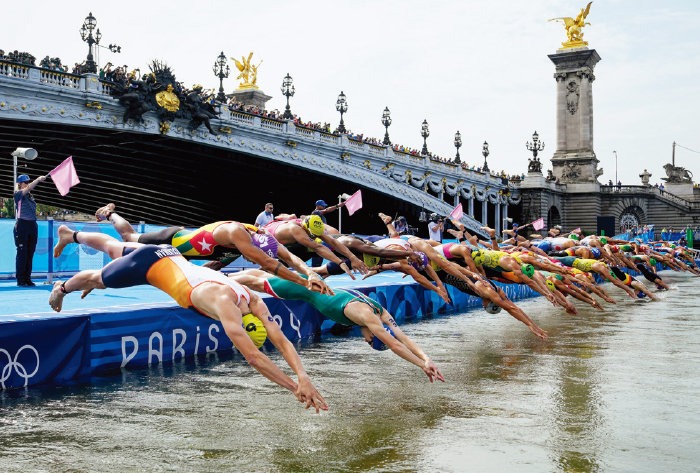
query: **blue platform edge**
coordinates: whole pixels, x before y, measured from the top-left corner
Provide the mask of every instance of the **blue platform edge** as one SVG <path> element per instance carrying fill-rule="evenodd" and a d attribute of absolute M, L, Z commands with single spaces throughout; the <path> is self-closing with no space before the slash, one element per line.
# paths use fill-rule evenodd
<path fill-rule="evenodd" d="M 136 288 L 120 289 L 107 298 L 102 290 L 103 302 L 96 298 L 89 309 L 75 309 L 89 300 L 97 291 L 81 302 L 77 293 L 66 298 L 64 304 L 66 311 L 58 314 L 47 310 L 48 287 L 30 290 L 2 287 L 3 300 L 12 300 L 11 293 L 15 294 L 15 304 L 4 304 L 0 311 L 0 390 L 45 384 L 60 385 L 115 371 L 175 362 L 185 358 L 221 351 L 229 351 L 233 348 L 220 323 L 202 315 L 192 309 L 183 309 L 154 288 L 141 286 Z M 384 273 L 368 281 L 353 281 L 344 275 L 331 280 L 332 287 L 354 287 L 383 304 L 400 324 L 440 314 L 453 313 L 481 305 L 481 299 L 467 295 L 447 286 L 453 305 L 448 305 L 434 293 L 396 274 Z M 265 302 L 286 336 L 293 342 L 329 332 L 334 324 L 304 302 L 280 300 L 264 295 Z M 511 299 L 516 300 L 537 295 L 530 288 L 517 284 L 499 284 Z M 40 307 L 43 312 L 29 313 L 31 306 Z M 269 340 L 262 350 L 271 348 Z"/>

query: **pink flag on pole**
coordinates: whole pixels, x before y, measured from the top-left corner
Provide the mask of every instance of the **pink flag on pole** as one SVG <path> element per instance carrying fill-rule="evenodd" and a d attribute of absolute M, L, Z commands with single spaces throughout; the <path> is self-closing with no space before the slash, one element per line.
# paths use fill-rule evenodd
<path fill-rule="evenodd" d="M 71 187 L 80 183 L 80 181 L 78 177 L 72 160 L 72 155 L 66 159 L 49 173 L 59 193 L 64 196 L 68 193 Z"/>
<path fill-rule="evenodd" d="M 532 223 L 534 230 L 538 231 L 542 229 L 545 226 L 543 218 L 540 218 Z"/>
<path fill-rule="evenodd" d="M 581 227 L 579 227 L 571 231 L 571 233 L 577 233 L 581 232 Z"/>
<path fill-rule="evenodd" d="M 362 202 L 362 197 L 361 190 L 356 191 L 350 198 L 346 200 L 345 205 L 347 209 L 350 216 L 352 216 L 357 210 L 361 209 L 363 205 Z"/>
<path fill-rule="evenodd" d="M 463 210 L 462 203 L 459 203 L 453 210 L 450 214 L 450 217 L 456 220 L 460 220 L 463 216 Z"/>

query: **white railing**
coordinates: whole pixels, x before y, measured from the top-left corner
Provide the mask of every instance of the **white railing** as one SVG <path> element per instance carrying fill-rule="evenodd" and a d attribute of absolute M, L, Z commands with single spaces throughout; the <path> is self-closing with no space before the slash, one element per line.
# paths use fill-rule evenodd
<path fill-rule="evenodd" d="M 79 88 L 80 82 L 80 76 L 62 72 L 40 69 L 40 82 L 42 83 L 56 85 L 62 87 Z"/>
<path fill-rule="evenodd" d="M 351 139 L 349 139 L 350 146 L 355 148 L 363 150 L 365 149 L 365 145 L 364 143 L 355 141 Z"/>
<path fill-rule="evenodd" d="M 328 134 L 320 132 L 319 134 L 320 138 L 320 141 L 330 143 L 339 144 L 340 142 L 340 137 L 338 136 Z"/>
<path fill-rule="evenodd" d="M 299 127 L 295 127 L 296 131 L 296 134 L 309 137 L 313 137 L 315 132 L 314 130 Z"/>
<path fill-rule="evenodd" d="M 280 131 L 283 131 L 284 127 L 283 123 L 265 118 L 261 118 L 261 127 L 264 128 Z"/>
<path fill-rule="evenodd" d="M 30 66 L 21 65 L 7 62 L 3 61 L 0 61 L 0 75 L 17 78 L 25 79 L 29 79 L 29 74 Z"/>
<path fill-rule="evenodd" d="M 247 123 L 251 125 L 254 125 L 254 116 L 249 115 L 245 114 L 235 111 L 231 110 L 230 113 L 230 118 L 233 120 L 242 122 Z"/>

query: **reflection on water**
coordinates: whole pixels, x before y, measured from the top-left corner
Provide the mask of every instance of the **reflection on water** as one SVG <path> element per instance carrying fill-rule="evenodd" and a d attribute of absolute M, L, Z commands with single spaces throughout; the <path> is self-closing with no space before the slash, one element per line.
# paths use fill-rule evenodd
<path fill-rule="evenodd" d="M 477 311 L 408 325 L 405 330 L 431 355 L 446 376 L 447 383 L 431 384 L 420 370 L 390 353 L 373 351 L 356 338 L 336 338 L 298 345 L 306 368 L 332 408 L 320 416 L 303 410 L 291 394 L 264 380 L 233 354 L 210 355 L 175 364 L 95 379 L 92 384 L 41 390 L 21 390 L 0 393 L 0 471 L 277 471 L 281 472 L 542 471 L 581 472 L 610 471 L 696 471 L 696 444 L 700 434 L 700 406 L 696 399 L 700 381 L 700 326 L 696 278 L 673 274 L 668 276 L 677 287 L 656 304 L 630 300 L 615 292 L 619 304 L 602 313 L 579 306 L 579 316 L 568 316 L 539 299 L 520 304 L 551 336 L 545 343 L 509 317 Z"/>

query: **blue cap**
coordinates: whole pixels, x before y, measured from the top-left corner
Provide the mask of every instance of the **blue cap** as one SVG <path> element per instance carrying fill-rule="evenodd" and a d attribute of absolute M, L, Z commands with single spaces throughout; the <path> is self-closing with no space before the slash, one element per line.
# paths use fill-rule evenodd
<path fill-rule="evenodd" d="M 519 224 L 514 222 L 513 224 L 512 222 L 512 227 L 518 227 L 519 225 Z"/>
<path fill-rule="evenodd" d="M 30 181 L 29 175 L 23 174 L 17 177 L 17 183 L 27 182 Z"/>
<path fill-rule="evenodd" d="M 379 351 L 383 351 L 388 349 L 388 346 L 377 337 L 373 335 L 372 343 L 371 341 L 372 348 Z M 394 337 L 396 337 L 395 336 L 392 330 L 388 327 L 384 326 L 384 328 L 388 333 Z"/>
<path fill-rule="evenodd" d="M 321 206 L 326 207 L 329 205 L 327 204 L 326 204 L 324 200 L 317 200 L 315 204 L 317 206 Z"/>

